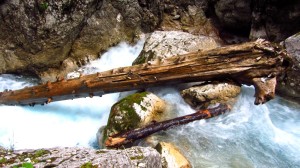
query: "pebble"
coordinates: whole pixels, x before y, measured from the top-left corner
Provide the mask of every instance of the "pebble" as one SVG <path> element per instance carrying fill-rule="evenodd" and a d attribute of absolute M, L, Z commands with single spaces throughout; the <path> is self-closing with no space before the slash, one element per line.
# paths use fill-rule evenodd
<path fill-rule="evenodd" d="M 31 159 L 29 158 L 25 158 L 24 161 L 30 163 L 31 163 Z"/>
<path fill-rule="evenodd" d="M 172 18 L 175 20 L 179 19 L 180 17 L 180 15 L 176 15 Z"/>

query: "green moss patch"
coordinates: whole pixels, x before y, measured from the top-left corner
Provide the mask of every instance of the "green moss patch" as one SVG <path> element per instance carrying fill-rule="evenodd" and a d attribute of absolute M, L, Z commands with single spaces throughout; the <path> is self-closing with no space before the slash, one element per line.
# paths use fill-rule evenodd
<path fill-rule="evenodd" d="M 88 163 L 84 163 L 83 166 L 82 164 L 80 168 L 96 168 L 99 166 L 94 165 L 90 162 L 86 162 Z"/>
<path fill-rule="evenodd" d="M 135 112 L 134 104 L 138 104 L 140 105 L 144 98 L 145 97 L 149 94 L 151 94 L 148 92 L 143 92 L 139 93 L 136 93 L 126 97 L 121 100 L 112 106 L 108 122 L 106 127 L 104 131 L 103 140 L 104 141 L 106 140 L 107 136 L 111 136 L 111 135 L 126 131 L 137 128 L 139 124 L 141 119 L 139 115 Z M 146 110 L 146 107 L 142 107 L 143 110 Z"/>
<path fill-rule="evenodd" d="M 146 61 L 151 61 L 154 57 L 154 52 L 150 51 L 147 52 L 143 51 L 142 51 L 140 55 L 134 60 L 132 65 L 142 64 L 148 62 Z"/>
<path fill-rule="evenodd" d="M 0 158 L 0 164 L 3 164 L 7 162 L 7 159 L 5 158 Z"/>

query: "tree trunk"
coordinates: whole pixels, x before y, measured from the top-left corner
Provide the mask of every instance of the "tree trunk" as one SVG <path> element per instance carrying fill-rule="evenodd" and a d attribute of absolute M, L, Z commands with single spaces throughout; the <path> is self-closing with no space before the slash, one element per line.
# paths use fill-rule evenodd
<path fill-rule="evenodd" d="M 224 78 L 230 78 L 242 84 L 253 85 L 256 87 L 256 104 L 264 103 L 275 96 L 276 76 L 283 72 L 287 67 L 288 57 L 281 49 L 266 41 L 261 40 L 237 45 L 233 45 L 204 51 L 200 51 L 172 57 L 164 60 L 157 60 L 143 64 L 118 68 L 95 74 L 83 76 L 79 78 L 66 80 L 62 79 L 55 82 L 48 82 L 44 84 L 19 90 L 0 92 L 0 104 L 15 105 L 31 105 L 48 103 L 55 101 L 85 97 L 100 96 L 104 94 L 138 89 L 142 89 L 154 86 L 160 86 L 164 84 L 171 84 L 189 82 L 226 79 Z"/>
<path fill-rule="evenodd" d="M 225 113 L 228 109 L 229 111 L 229 107 L 226 105 L 221 104 L 217 107 L 207 110 L 201 110 L 195 113 L 188 115 L 161 122 L 156 122 L 144 127 L 139 129 L 133 130 L 123 133 L 114 135 L 110 137 L 106 140 L 105 145 L 108 147 L 118 147 L 132 142 L 136 140 L 144 138 L 152 134 L 162 130 L 165 130 L 173 126 L 182 125 L 182 124 L 186 124 L 193 121 L 202 119 L 206 119 Z"/>

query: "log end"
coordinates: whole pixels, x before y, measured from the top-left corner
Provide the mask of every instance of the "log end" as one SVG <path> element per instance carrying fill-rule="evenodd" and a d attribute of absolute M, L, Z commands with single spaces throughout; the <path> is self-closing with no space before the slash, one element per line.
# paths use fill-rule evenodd
<path fill-rule="evenodd" d="M 112 147 L 119 146 L 119 144 L 123 144 L 126 139 L 126 138 L 121 137 L 117 137 L 113 138 L 114 137 L 109 137 L 105 142 L 105 146 L 108 147 Z"/>
<path fill-rule="evenodd" d="M 276 77 L 272 77 L 274 78 L 253 78 L 253 83 L 255 87 L 255 100 L 254 104 L 256 105 L 263 104 L 270 100 L 274 98 L 275 96 L 276 81 Z"/>

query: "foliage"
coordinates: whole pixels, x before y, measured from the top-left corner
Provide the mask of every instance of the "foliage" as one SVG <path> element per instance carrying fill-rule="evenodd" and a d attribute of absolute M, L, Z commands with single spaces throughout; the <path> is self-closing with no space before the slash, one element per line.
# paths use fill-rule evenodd
<path fill-rule="evenodd" d="M 0 160 L 0 164 L 4 163 L 8 160 L 5 158 L 1 158 Z"/>
<path fill-rule="evenodd" d="M 50 5 L 46 2 L 41 2 L 38 7 L 40 8 L 38 9 L 42 12 L 46 10 L 48 7 Z"/>
<path fill-rule="evenodd" d="M 27 162 L 25 163 L 21 164 L 23 165 L 17 166 L 12 167 L 14 168 L 33 168 L 35 167 L 31 164 L 33 163 L 29 163 Z"/>
<path fill-rule="evenodd" d="M 96 168 L 98 167 L 94 165 L 90 162 L 86 162 L 88 163 L 84 163 L 83 166 L 82 164 L 80 168 Z"/>
<path fill-rule="evenodd" d="M 49 153 L 50 152 L 42 149 L 39 150 L 35 151 L 34 156 L 32 157 L 36 158 L 44 155 L 45 154 Z"/>

